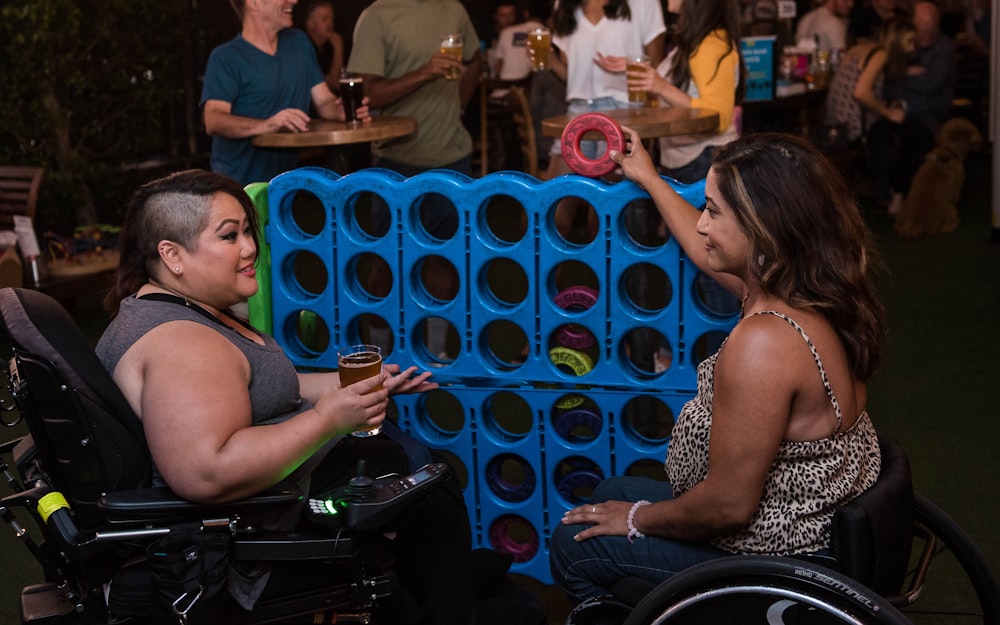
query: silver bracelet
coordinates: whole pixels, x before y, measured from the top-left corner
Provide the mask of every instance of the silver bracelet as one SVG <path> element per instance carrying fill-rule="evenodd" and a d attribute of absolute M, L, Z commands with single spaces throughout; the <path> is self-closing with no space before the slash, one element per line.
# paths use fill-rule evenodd
<path fill-rule="evenodd" d="M 637 529 L 634 524 L 634 517 L 637 509 L 643 506 L 650 505 L 653 503 L 647 500 L 639 500 L 634 503 L 630 509 L 627 516 L 627 524 L 628 532 L 626 536 L 629 542 L 632 543 L 634 538 L 644 538 L 647 536 Z"/>

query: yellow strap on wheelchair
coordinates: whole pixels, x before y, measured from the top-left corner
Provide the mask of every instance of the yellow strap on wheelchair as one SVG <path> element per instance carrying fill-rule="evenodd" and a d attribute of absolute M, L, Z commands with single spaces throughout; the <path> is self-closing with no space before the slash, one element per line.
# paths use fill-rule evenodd
<path fill-rule="evenodd" d="M 58 492 L 52 492 L 39 499 L 37 507 L 38 512 L 42 518 L 43 522 L 46 522 L 51 514 L 62 508 L 69 508 L 69 504 L 63 495 Z"/>

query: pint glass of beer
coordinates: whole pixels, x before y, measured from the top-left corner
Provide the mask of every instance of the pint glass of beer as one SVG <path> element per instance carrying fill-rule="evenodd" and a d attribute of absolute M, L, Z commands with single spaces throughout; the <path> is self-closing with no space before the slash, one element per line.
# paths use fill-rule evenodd
<path fill-rule="evenodd" d="M 463 55 L 463 39 L 461 34 L 448 34 L 441 37 L 440 52 L 451 56 L 461 63 Z M 455 80 L 459 78 L 461 71 L 461 67 L 452 67 L 445 75 L 446 80 Z"/>
<path fill-rule="evenodd" d="M 343 348 L 338 351 L 338 370 L 341 386 L 345 387 L 353 383 L 381 374 L 383 362 L 380 346 L 362 344 Z M 376 435 L 382 430 L 380 425 L 353 432 L 352 435 L 358 437 L 367 437 Z M 374 390 L 378 390 L 383 387 L 379 385 Z"/>
<path fill-rule="evenodd" d="M 537 28 L 529 31 L 526 42 L 532 52 L 532 65 L 534 71 L 539 71 L 547 69 L 549 53 L 551 48 L 551 32 L 546 28 Z"/>
<path fill-rule="evenodd" d="M 644 55 L 631 56 L 627 58 L 626 71 L 638 71 L 649 65 L 650 61 L 650 56 Z M 634 106 L 641 107 L 646 105 L 648 97 L 646 91 L 642 90 L 634 90 L 629 86 L 628 93 L 629 102 Z"/>
<path fill-rule="evenodd" d="M 339 79 L 340 93 L 345 115 L 345 121 L 349 122 L 353 122 L 357 121 L 356 112 L 358 108 L 362 106 L 362 102 L 364 97 L 364 87 L 363 78 L 345 75 Z"/>

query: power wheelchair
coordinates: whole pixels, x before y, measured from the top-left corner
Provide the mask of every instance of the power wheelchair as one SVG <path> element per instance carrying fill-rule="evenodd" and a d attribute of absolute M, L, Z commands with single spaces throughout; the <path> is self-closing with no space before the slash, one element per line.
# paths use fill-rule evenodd
<path fill-rule="evenodd" d="M 293 484 L 281 483 L 254 497 L 222 505 L 199 505 L 179 499 L 169 489 L 150 487 L 151 462 L 141 425 L 70 315 L 51 298 L 33 290 L 0 288 L 0 336 L 10 342 L 9 390 L 28 433 L 0 445 L 0 468 L 13 493 L 0 500 L 0 514 L 41 566 L 46 582 L 24 588 L 21 593 L 21 619 L 24 624 L 103 623 L 210 623 L 377 622 L 383 613 L 394 622 L 406 622 L 405 592 L 393 574 L 391 545 L 383 526 L 432 484 L 448 478 L 450 471 L 444 464 L 427 464 L 408 476 L 367 477 L 362 467 L 348 486 L 322 500 L 308 500 Z M 264 562 L 278 572 L 300 573 L 291 588 L 266 593 L 249 612 L 230 602 L 219 566 Z M 265 531 L 249 519 L 261 511 L 303 504 L 305 519 L 294 532 Z M 163 556 L 171 567 L 189 565 L 179 580 L 150 563 Z M 32 533 L 23 524 L 25 515 L 31 519 Z M 177 553 L 159 553 L 170 545 Z"/>

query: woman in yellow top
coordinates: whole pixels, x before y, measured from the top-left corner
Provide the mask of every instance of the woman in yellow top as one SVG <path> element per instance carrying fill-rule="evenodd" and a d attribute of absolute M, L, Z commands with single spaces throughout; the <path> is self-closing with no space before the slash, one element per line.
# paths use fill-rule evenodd
<path fill-rule="evenodd" d="M 673 39 L 674 46 L 655 70 L 650 66 L 626 73 L 631 90 L 644 90 L 657 96 L 659 105 L 705 108 L 719 112 L 720 124 L 713 132 L 659 138 L 659 164 L 665 174 L 681 182 L 689 183 L 705 178 L 717 147 L 725 144 L 738 137 L 739 129 L 736 108 L 743 96 L 743 63 L 739 45 L 740 27 L 740 8 L 737 0 L 668 0 L 668 12 L 679 14 L 678 27 Z M 605 69 L 621 71 L 624 67 L 623 60 L 604 58 Z"/>

